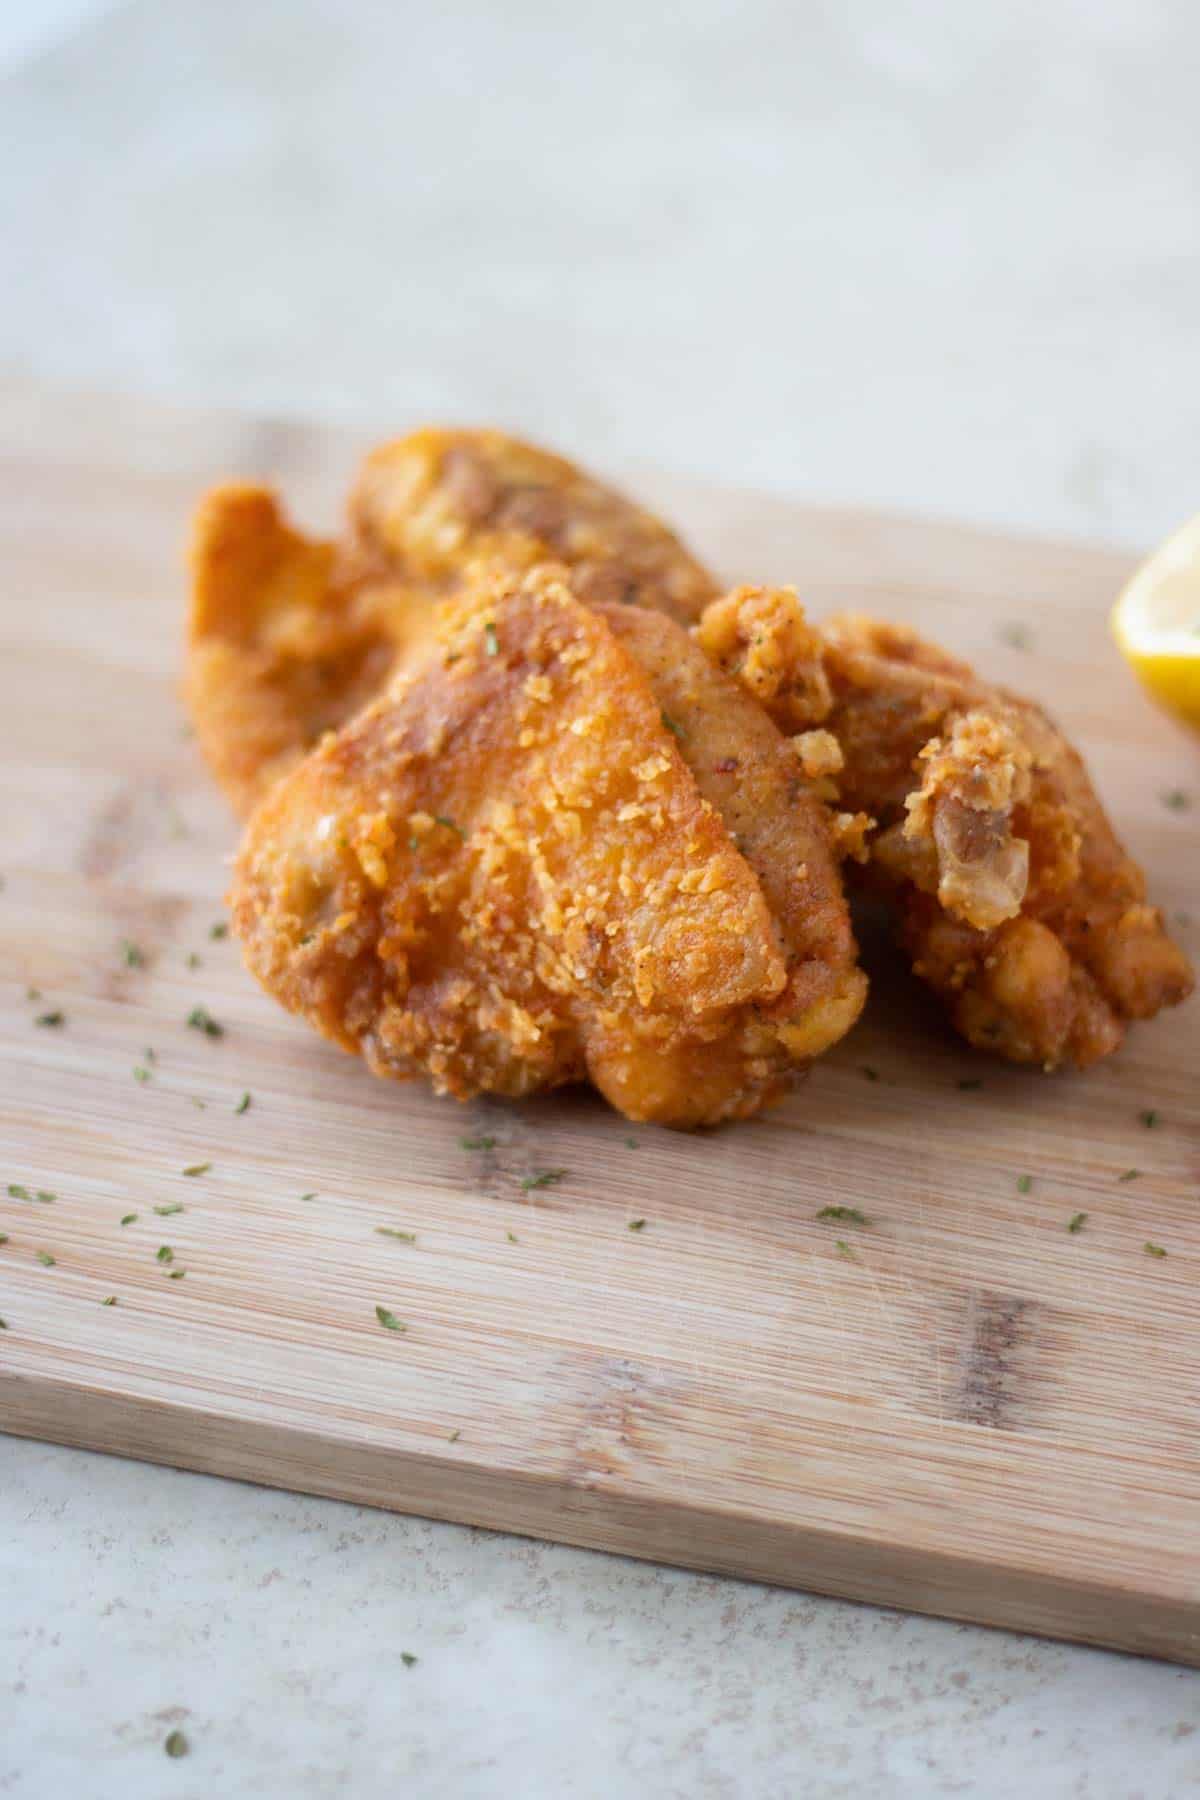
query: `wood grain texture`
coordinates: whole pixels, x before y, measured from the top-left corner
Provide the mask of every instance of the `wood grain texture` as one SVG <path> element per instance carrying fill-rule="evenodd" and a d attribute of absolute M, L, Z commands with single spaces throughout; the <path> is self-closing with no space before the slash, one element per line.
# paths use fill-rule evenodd
<path fill-rule="evenodd" d="M 221 475 L 274 476 L 309 523 L 329 522 L 361 437 L 9 386 L 0 423 L 3 596 L 0 618 L 0 1102 L 6 1183 L 54 1192 L 52 1203 L 0 1193 L 0 1425 L 13 1431 L 295 1488 L 1200 1663 L 1200 1111 L 1197 1006 L 1133 1033 L 1121 1055 L 1087 1075 L 1044 1078 L 967 1054 L 883 948 L 867 948 L 875 985 L 864 1022 L 782 1109 L 753 1124 L 694 1138 L 627 1124 L 582 1092 L 527 1106 L 458 1105 L 376 1081 L 257 992 L 228 940 L 210 940 L 235 832 L 182 730 L 175 694 L 182 612 L 181 540 L 195 493 Z M 903 618 L 1049 702 L 1088 752 L 1102 792 L 1169 912 L 1198 906 L 1200 777 L 1195 747 L 1147 707 L 1107 643 L 1104 612 L 1128 565 L 1115 554 L 698 488 L 634 470 L 636 484 L 731 576 L 796 580 L 817 613 L 850 606 Z M 831 1201 L 863 1208 L 868 1228 L 816 1220 Z M 199 1003 L 226 1027 L 218 1040 L 184 1023 Z M 1159 797 L 1175 786 L 1197 794 L 1197 809 L 1173 812 Z M 522 1177 L 561 1166 L 559 1185 L 523 1193 Z M 1031 653 L 998 641 L 1006 623 L 1030 628 Z M 403 1334 L 379 1328 L 376 1304 L 405 1321 Z"/>

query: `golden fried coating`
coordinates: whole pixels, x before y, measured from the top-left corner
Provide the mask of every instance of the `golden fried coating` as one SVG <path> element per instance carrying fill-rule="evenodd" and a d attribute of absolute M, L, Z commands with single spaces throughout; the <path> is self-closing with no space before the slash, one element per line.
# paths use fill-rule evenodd
<path fill-rule="evenodd" d="M 573 593 L 586 604 L 613 601 L 653 608 L 690 625 L 718 592 L 717 585 L 664 523 L 563 459 L 498 431 L 427 428 L 380 447 L 367 458 L 350 497 L 351 536 L 362 555 L 377 570 L 435 592 L 452 592 L 462 581 L 469 562 L 483 558 L 520 572 L 550 560 L 571 568 Z"/>
<path fill-rule="evenodd" d="M 288 525 L 273 492 L 253 485 L 228 485 L 210 492 L 197 512 L 191 548 L 193 592 L 184 696 L 206 761 L 239 815 L 245 815 L 281 774 L 295 765 L 324 732 L 336 727 L 381 689 L 400 650 L 427 629 L 426 609 L 395 583 L 362 580 L 334 543 L 306 538 Z"/>
<path fill-rule="evenodd" d="M 871 847 L 870 875 L 896 909 L 900 937 L 917 973 L 943 997 L 959 1030 L 973 1043 L 1021 1062 L 1086 1066 L 1118 1048 L 1129 1020 L 1147 1018 L 1188 996 L 1194 982 L 1188 959 L 1166 934 L 1161 913 L 1146 902 L 1144 875 L 1119 844 L 1077 753 L 1037 705 L 985 683 L 971 669 L 902 628 L 856 617 L 833 618 L 814 633 L 793 590 L 742 590 L 708 608 L 695 635 L 729 673 L 754 663 L 751 686 L 781 723 L 819 725 L 837 738 L 845 763 L 838 778 L 844 803 L 870 814 L 881 828 Z M 771 670 L 772 694 L 763 693 L 763 668 Z M 804 696 L 814 697 L 806 722 Z"/>
<path fill-rule="evenodd" d="M 581 605 L 565 568 L 541 567 L 522 577 L 478 569 L 464 594 L 436 609 L 436 639 L 404 664 L 385 693 L 274 787 L 249 823 L 230 898 L 248 964 L 272 994 L 383 1074 L 402 1079 L 426 1072 L 441 1093 L 521 1095 L 587 1076 L 628 1117 L 692 1126 L 750 1114 L 783 1091 L 796 1065 L 850 1026 L 864 992 L 821 813 L 801 787 L 787 795 L 787 748 L 769 723 L 714 671 L 671 620 L 653 618 L 644 637 L 626 625 L 634 613 Z M 718 803 L 731 759 L 745 767 L 771 821 L 724 817 Z M 694 669 L 690 683 L 668 674 L 669 663 Z M 744 824 L 751 837 L 741 852 L 730 833 Z"/>
<path fill-rule="evenodd" d="M 427 628 L 429 604 L 458 590 L 481 558 L 520 572 L 548 559 L 571 565 L 576 594 L 589 602 L 609 599 L 655 607 L 690 622 L 717 590 L 713 581 L 664 525 L 569 463 L 497 432 L 425 430 L 384 446 L 367 458 L 350 499 L 348 536 L 339 544 L 308 539 L 288 525 L 271 490 L 242 484 L 217 488 L 201 503 L 190 554 L 194 582 L 185 695 L 203 753 L 238 813 L 244 815 L 286 769 L 381 690 L 401 653 Z"/>

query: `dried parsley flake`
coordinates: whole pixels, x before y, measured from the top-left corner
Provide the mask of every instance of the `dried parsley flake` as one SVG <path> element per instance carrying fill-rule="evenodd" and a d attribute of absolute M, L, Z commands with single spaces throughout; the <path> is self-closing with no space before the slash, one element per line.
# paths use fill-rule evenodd
<path fill-rule="evenodd" d="M 563 1179 L 568 1172 L 565 1168 L 556 1168 L 540 1171 L 531 1175 L 523 1177 L 520 1182 L 521 1190 L 526 1192 L 555 1185 Z"/>
<path fill-rule="evenodd" d="M 202 1031 L 206 1035 L 213 1038 L 220 1038 L 224 1033 L 224 1027 L 217 1022 L 203 1005 L 198 1005 L 188 1014 L 186 1022 L 189 1027 Z"/>
<path fill-rule="evenodd" d="M 870 1222 L 867 1215 L 857 1207 L 841 1205 L 827 1205 L 819 1210 L 815 1216 L 818 1220 L 827 1219 L 850 1222 L 866 1225 Z"/>
<path fill-rule="evenodd" d="M 389 1331 L 402 1332 L 406 1331 L 406 1325 L 401 1321 L 387 1308 L 381 1305 L 375 1305 L 375 1315 L 380 1325 Z"/>
<path fill-rule="evenodd" d="M 1082 1229 L 1089 1215 L 1086 1211 L 1081 1211 L 1074 1214 L 1068 1223 L 1066 1229 L 1070 1234 L 1078 1234 Z"/>

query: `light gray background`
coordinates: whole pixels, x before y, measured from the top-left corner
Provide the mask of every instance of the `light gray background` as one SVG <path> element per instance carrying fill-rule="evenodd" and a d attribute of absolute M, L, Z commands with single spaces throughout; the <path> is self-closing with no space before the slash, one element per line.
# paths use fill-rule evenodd
<path fill-rule="evenodd" d="M 1149 543 L 1200 505 L 1200 12 L 1180 0 L 830 0 L 825 4 L 396 0 L 0 0 L 0 363 L 51 378 L 401 428 L 427 417 L 495 421 L 541 436 L 603 468 L 640 460 L 824 499 L 864 501 L 1046 530 Z M 1158 1800 L 1200 1789 L 1200 1689 L 1183 1671 L 0 1440 L 0 1796 L 43 1797 L 504 1796 L 1058 1796 Z M 187 1761 L 167 1762 L 160 1742 L 178 1721 L 194 1743 Z"/>

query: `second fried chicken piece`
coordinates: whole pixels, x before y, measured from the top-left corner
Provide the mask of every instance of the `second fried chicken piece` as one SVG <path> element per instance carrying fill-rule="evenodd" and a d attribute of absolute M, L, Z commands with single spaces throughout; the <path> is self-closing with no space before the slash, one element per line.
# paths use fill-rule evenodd
<path fill-rule="evenodd" d="M 715 584 L 665 525 L 566 461 L 494 431 L 424 430 L 384 446 L 367 458 L 351 496 L 349 532 L 340 543 L 307 538 L 289 525 L 272 490 L 238 483 L 213 490 L 198 511 L 191 548 L 193 587 L 185 695 L 204 756 L 241 815 L 329 729 L 340 725 L 381 689 L 398 658 L 427 627 L 430 605 L 460 587 L 481 558 L 518 572 L 549 560 L 568 563 L 579 598 L 641 604 L 690 622 L 716 591 Z"/>
<path fill-rule="evenodd" d="M 709 607 L 696 632 L 701 643 L 733 673 L 754 659 L 774 667 L 777 695 L 765 701 L 781 724 L 815 723 L 837 736 L 845 762 L 839 778 L 843 801 L 870 814 L 882 828 L 872 845 L 869 875 L 896 908 L 900 937 L 917 973 L 944 997 L 957 1026 L 970 1041 L 1021 1062 L 1086 1066 L 1117 1048 L 1129 1020 L 1146 1018 L 1186 997 L 1194 983 L 1188 959 L 1165 932 L 1161 913 L 1146 902 L 1144 875 L 1118 842 L 1077 753 L 1037 705 L 984 683 L 970 668 L 902 628 L 858 617 L 835 618 L 814 632 L 792 590 L 740 590 Z M 816 697 L 806 719 L 796 696 Z"/>
<path fill-rule="evenodd" d="M 479 571 L 462 597 L 437 609 L 436 641 L 399 671 L 388 691 L 276 785 L 253 817 L 238 861 L 232 897 L 235 925 L 251 968 L 282 1002 L 392 1078 L 427 1073 L 440 1092 L 520 1095 L 587 1076 L 628 1117 L 692 1126 L 750 1114 L 782 1092 L 793 1069 L 849 1028 L 866 986 L 859 972 L 821 808 L 806 795 L 785 742 L 737 689 L 714 672 L 677 624 L 648 615 L 646 635 L 615 628 L 633 614 L 593 612 L 575 598 L 566 569 L 541 568 L 522 578 Z M 732 762 L 749 770 L 764 817 L 730 816 L 712 801 Z M 694 668 L 692 682 L 673 681 L 670 663 Z"/>

